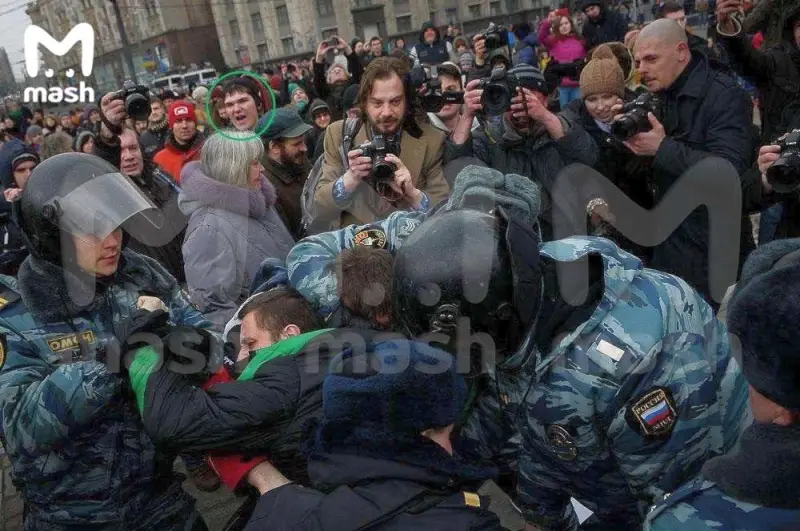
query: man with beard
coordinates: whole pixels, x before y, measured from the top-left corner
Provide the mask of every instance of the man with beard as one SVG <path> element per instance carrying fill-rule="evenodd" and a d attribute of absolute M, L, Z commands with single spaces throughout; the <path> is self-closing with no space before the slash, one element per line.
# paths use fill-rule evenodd
<path fill-rule="evenodd" d="M 318 97 L 327 103 L 331 114 L 331 120 L 336 121 L 342 119 L 346 110 L 343 104 L 343 94 L 349 86 L 360 83 L 364 68 L 358 54 L 342 39 L 338 38 L 339 42 L 336 48 L 343 52 L 347 60 L 347 69 L 341 63 L 334 63 L 325 71 L 325 58 L 329 48 L 327 41 L 323 41 L 318 47 L 314 62 L 314 87 Z"/>
<path fill-rule="evenodd" d="M 164 103 L 159 98 L 152 96 L 150 100 L 151 112 L 149 117 L 147 130 L 141 136 L 140 141 L 143 153 L 147 160 L 152 160 L 156 153 L 163 148 L 167 137 L 170 131 Z"/>
<path fill-rule="evenodd" d="M 237 131 L 254 131 L 259 118 L 264 114 L 270 101 L 268 89 L 257 80 L 249 76 L 240 76 L 229 81 L 224 85 L 222 98 L 224 103 L 225 113 L 229 122 Z"/>
<path fill-rule="evenodd" d="M 347 153 L 342 153 L 344 121 L 329 125 L 324 138 L 324 160 L 320 181 L 317 186 L 314 199 L 319 219 L 332 228 L 358 223 L 366 223 L 385 218 L 395 210 L 428 210 L 447 196 L 449 189 L 442 170 L 443 134 L 427 124 L 419 124 L 413 116 L 411 95 L 407 91 L 404 80 L 409 73 L 409 66 L 401 59 L 389 57 L 376 59 L 366 69 L 357 100 L 365 121 L 356 132 Z M 373 172 L 375 159 L 357 147 L 368 141 L 393 147 L 395 154 L 387 151 L 384 164 L 378 169 L 389 170 L 394 166 L 394 172 Z"/>
<path fill-rule="evenodd" d="M 439 65 L 447 61 L 451 61 L 454 63 L 458 60 L 451 42 L 442 39 L 438 28 L 432 22 L 428 21 L 423 24 L 418 43 L 410 51 L 409 56 L 414 60 L 415 66 L 426 65 Z"/>
<path fill-rule="evenodd" d="M 187 162 L 199 160 L 200 152 L 204 139 L 197 129 L 197 121 L 194 104 L 183 100 L 179 100 L 170 106 L 168 114 L 169 134 L 164 148 L 155 155 L 154 162 L 170 175 L 174 179 L 180 183 L 181 171 Z"/>
<path fill-rule="evenodd" d="M 311 164 L 308 159 L 305 135 L 312 127 L 304 122 L 296 110 L 289 108 L 281 108 L 266 114 L 259 120 L 256 129 L 260 131 L 267 123 L 271 123 L 261 135 L 265 150 L 262 160 L 265 175 L 274 186 L 277 193 L 276 208 L 287 228 L 296 240 L 302 236 L 302 226 L 301 195 L 308 175 L 311 169 Z"/>
<path fill-rule="evenodd" d="M 158 230 L 150 230 L 147 226 L 133 233 L 129 248 L 156 260 L 181 283 L 185 280 L 182 253 L 181 249 L 187 218 L 178 207 L 178 188 L 171 178 L 155 166 L 152 162 L 145 159 L 135 131 L 123 126 L 126 115 L 124 102 L 118 99 L 114 101 L 112 93 L 101 100 L 101 107 L 107 120 L 117 130 L 113 133 L 108 125 L 104 123 L 95 144 L 95 153 L 120 169 L 121 173 L 131 179 L 148 198 L 160 209 L 163 226 Z"/>

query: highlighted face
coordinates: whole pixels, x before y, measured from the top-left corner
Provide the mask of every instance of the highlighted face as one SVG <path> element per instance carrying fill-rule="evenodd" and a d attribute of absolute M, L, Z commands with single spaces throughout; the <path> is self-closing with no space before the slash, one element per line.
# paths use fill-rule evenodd
<path fill-rule="evenodd" d="M 73 243 L 75 247 L 78 266 L 86 273 L 99 277 L 108 277 L 115 273 L 119 265 L 123 240 L 123 231 L 119 227 L 102 240 L 96 236 L 90 235 L 73 236 Z"/>
<path fill-rule="evenodd" d="M 611 122 L 614 116 L 611 109 L 618 101 L 619 99 L 615 94 L 607 93 L 595 94 L 590 96 L 583 101 L 590 115 L 597 120 L 607 123 Z"/>
<path fill-rule="evenodd" d="M 679 76 L 687 64 L 690 52 L 686 43 L 681 43 L 669 45 L 656 38 L 643 39 L 639 38 L 636 42 L 634 56 L 642 81 L 646 86 L 649 92 L 658 92 L 669 88 Z"/>
<path fill-rule="evenodd" d="M 385 135 L 392 135 L 400 130 L 406 110 L 406 101 L 403 83 L 399 76 L 394 73 L 389 78 L 375 80 L 366 105 L 368 115 L 375 131 Z"/>
<path fill-rule="evenodd" d="M 226 95 L 224 100 L 226 113 L 228 118 L 237 130 L 242 131 L 254 130 L 258 120 L 258 110 L 257 105 L 254 99 L 249 93 L 243 91 L 241 92 L 236 92 Z"/>

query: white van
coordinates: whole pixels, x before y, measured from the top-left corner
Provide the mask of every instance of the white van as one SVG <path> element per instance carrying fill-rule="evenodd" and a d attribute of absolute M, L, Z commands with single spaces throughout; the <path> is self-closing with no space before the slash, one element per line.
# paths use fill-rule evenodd
<path fill-rule="evenodd" d="M 155 90 L 168 89 L 176 90 L 182 85 L 183 79 L 183 75 L 171 75 L 159 78 L 156 78 L 153 82 L 152 86 Z"/>
<path fill-rule="evenodd" d="M 183 86 L 187 87 L 191 84 L 200 85 L 209 85 L 218 77 L 218 73 L 212 68 L 205 68 L 207 69 L 194 70 L 183 74 L 182 78 Z"/>

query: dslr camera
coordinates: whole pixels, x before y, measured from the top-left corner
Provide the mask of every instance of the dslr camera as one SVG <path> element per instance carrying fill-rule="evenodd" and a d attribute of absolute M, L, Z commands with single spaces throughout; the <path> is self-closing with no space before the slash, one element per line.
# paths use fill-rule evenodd
<path fill-rule="evenodd" d="M 375 134 L 371 141 L 366 141 L 356 148 L 362 151 L 362 156 L 372 158 L 372 168 L 370 174 L 370 180 L 372 185 L 380 195 L 388 196 L 392 194 L 394 190 L 389 186 L 394 179 L 394 174 L 398 167 L 393 163 L 385 160 L 386 154 L 393 154 L 399 157 L 400 151 L 400 141 L 388 140 L 383 135 Z"/>
<path fill-rule="evenodd" d="M 508 46 L 508 39 L 507 28 L 503 25 L 496 25 L 492 22 L 484 32 L 477 35 L 477 37 L 485 39 L 485 45 L 487 52 L 506 46 Z"/>
<path fill-rule="evenodd" d="M 651 93 L 643 93 L 634 100 L 624 104 L 622 109 L 623 115 L 611 124 L 611 132 L 613 136 L 620 140 L 627 140 L 638 133 L 650 131 L 652 128 L 648 118 L 648 113 L 652 112 L 661 121 L 661 106 L 658 97 Z"/>
<path fill-rule="evenodd" d="M 795 129 L 779 137 L 775 144 L 781 147 L 781 152 L 779 158 L 767 169 L 766 174 L 767 179 L 770 184 L 777 193 L 790 193 L 800 188 L 800 129 Z"/>
<path fill-rule="evenodd" d="M 481 103 L 485 112 L 489 115 L 500 115 L 507 111 L 510 107 L 512 98 L 516 95 L 519 84 L 515 75 L 509 73 L 505 67 L 500 66 L 493 69 L 489 77 L 481 79 L 478 88 L 483 89 Z"/>
<path fill-rule="evenodd" d="M 423 67 L 415 67 L 411 74 L 412 86 L 416 89 L 425 86 L 425 94 L 421 96 L 421 103 L 423 108 L 426 112 L 439 113 L 445 105 L 454 104 L 464 104 L 464 95 L 463 91 L 442 91 L 441 86 L 441 81 L 438 77 L 438 70 L 436 66 L 431 66 L 431 77 L 429 78 Z"/>
<path fill-rule="evenodd" d="M 123 84 L 123 88 L 115 93 L 114 98 L 115 99 L 124 101 L 127 115 L 132 118 L 138 121 L 146 121 L 151 113 L 150 98 L 150 91 L 145 85 L 137 85 L 130 80 L 126 80 Z"/>

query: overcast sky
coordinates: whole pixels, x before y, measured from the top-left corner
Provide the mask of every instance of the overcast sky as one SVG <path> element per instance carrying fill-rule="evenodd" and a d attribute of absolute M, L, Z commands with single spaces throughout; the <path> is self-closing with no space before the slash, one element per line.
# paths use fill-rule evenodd
<path fill-rule="evenodd" d="M 15 0 L 13 3 L 0 1 L 0 6 L 7 6 L 4 8 L 0 8 L 0 13 L 4 13 L 0 17 L 0 46 L 5 48 L 15 74 L 21 82 L 24 64 L 14 64 L 23 60 L 23 37 L 25 28 L 30 25 L 30 19 L 25 12 L 24 7 L 9 13 L 5 13 L 10 9 L 20 5 L 26 5 L 23 0 Z"/>

